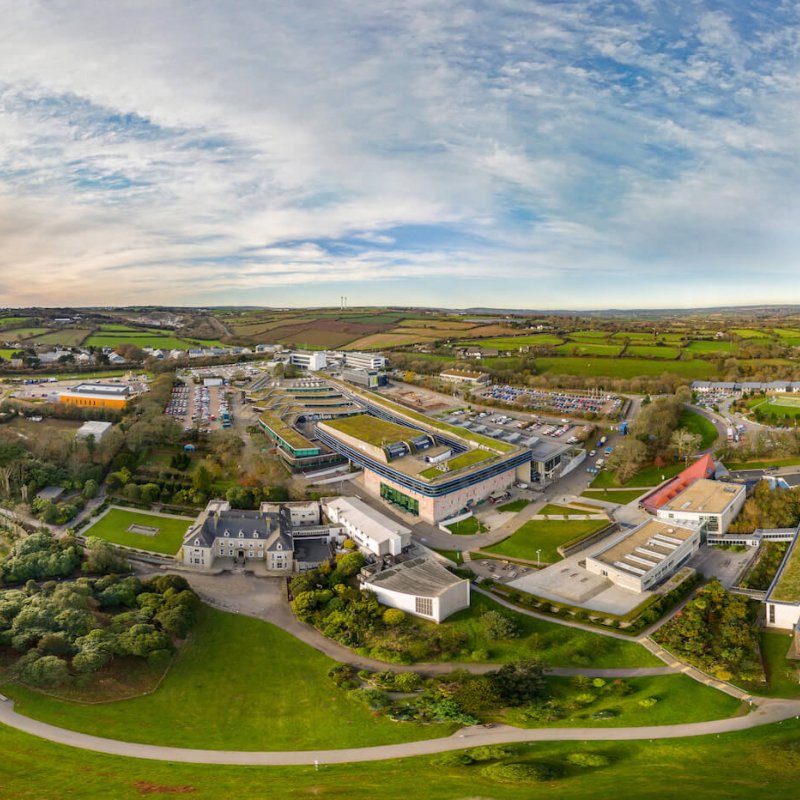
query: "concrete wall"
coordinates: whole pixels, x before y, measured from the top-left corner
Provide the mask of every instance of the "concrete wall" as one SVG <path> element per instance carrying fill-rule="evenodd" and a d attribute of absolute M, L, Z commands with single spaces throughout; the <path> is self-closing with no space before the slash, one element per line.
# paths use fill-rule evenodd
<path fill-rule="evenodd" d="M 450 588 L 437 597 L 431 598 L 433 614 L 431 617 L 417 613 L 416 608 L 416 596 L 382 588 L 378 585 L 362 585 L 362 588 L 375 593 L 380 603 L 384 605 L 402 610 L 410 615 L 432 620 L 438 623 L 444 620 L 452 614 L 470 606 L 470 586 L 469 581 L 465 580 Z"/>
<path fill-rule="evenodd" d="M 800 620 L 800 604 L 795 604 L 772 602 L 766 602 L 765 627 L 773 629 L 793 630 L 795 626 Z M 774 621 L 771 621 L 771 614 L 774 613 Z"/>

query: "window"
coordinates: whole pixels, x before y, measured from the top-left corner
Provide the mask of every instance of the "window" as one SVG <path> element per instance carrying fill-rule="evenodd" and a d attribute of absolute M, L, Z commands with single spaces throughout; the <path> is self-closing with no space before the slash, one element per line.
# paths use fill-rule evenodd
<path fill-rule="evenodd" d="M 253 533 L 253 538 L 256 539 L 258 539 L 258 533 L 256 532 Z"/>
<path fill-rule="evenodd" d="M 197 546 L 199 546 L 199 539 L 195 539 L 194 541 L 194 545 Z"/>
<path fill-rule="evenodd" d="M 244 533 L 245 532 L 241 531 L 239 533 L 239 538 L 244 538 Z"/>
<path fill-rule="evenodd" d="M 775 605 L 770 603 L 768 607 L 769 611 L 769 623 L 774 625 L 775 621 Z"/>
<path fill-rule="evenodd" d="M 415 609 L 418 614 L 431 617 L 433 616 L 433 603 L 431 598 L 420 597 L 418 595 L 415 599 Z"/>

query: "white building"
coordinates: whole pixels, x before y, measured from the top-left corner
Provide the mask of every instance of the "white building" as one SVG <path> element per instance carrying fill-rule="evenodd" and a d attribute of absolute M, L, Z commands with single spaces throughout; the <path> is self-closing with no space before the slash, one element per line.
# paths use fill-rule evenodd
<path fill-rule="evenodd" d="M 489 373 L 474 372 L 463 370 L 451 369 L 441 372 L 439 376 L 441 380 L 454 383 L 462 383 L 474 385 L 489 383 L 490 379 Z"/>
<path fill-rule="evenodd" d="M 419 557 L 367 575 L 362 571 L 361 588 L 375 593 L 381 604 L 400 609 L 412 615 L 431 620 L 439 623 L 455 612 L 470 607 L 470 583 L 447 570 L 439 561 L 433 558 Z"/>
<path fill-rule="evenodd" d="M 380 354 L 376 354 L 357 352 L 344 352 L 344 365 L 350 367 L 358 369 L 377 370 L 385 369 L 388 363 L 388 359 L 384 356 Z"/>
<path fill-rule="evenodd" d="M 741 484 L 733 484 L 701 478 L 656 511 L 661 520 L 680 520 L 705 524 L 709 534 L 724 534 L 743 506 L 746 496 L 746 487 Z"/>
<path fill-rule="evenodd" d="M 398 555 L 402 553 L 403 548 L 411 544 L 411 530 L 395 522 L 385 515 L 375 510 L 358 498 L 342 497 L 323 502 L 325 512 L 331 522 L 341 524 L 347 536 L 357 543 L 359 547 L 375 555 Z"/>
<path fill-rule="evenodd" d="M 767 593 L 765 601 L 766 605 L 765 623 L 766 627 L 771 628 L 795 631 L 800 623 L 800 549 L 798 549 L 798 538 L 796 534 L 793 541 L 788 549 L 783 561 Z"/>
<path fill-rule="evenodd" d="M 327 358 L 326 353 L 319 351 L 293 351 L 289 357 L 289 363 L 295 366 L 312 371 L 317 371 L 323 369 L 327 366 Z"/>
<path fill-rule="evenodd" d="M 112 422 L 94 421 L 87 421 L 80 427 L 76 433 L 76 437 L 80 439 L 85 439 L 92 436 L 96 442 L 100 442 L 105 435 L 112 427 Z"/>
<path fill-rule="evenodd" d="M 635 528 L 605 539 L 601 548 L 585 560 L 586 571 L 605 577 L 618 586 L 639 593 L 649 590 L 669 577 L 699 549 L 702 526 L 696 523 L 689 523 L 685 521 L 673 522 L 651 519 Z"/>

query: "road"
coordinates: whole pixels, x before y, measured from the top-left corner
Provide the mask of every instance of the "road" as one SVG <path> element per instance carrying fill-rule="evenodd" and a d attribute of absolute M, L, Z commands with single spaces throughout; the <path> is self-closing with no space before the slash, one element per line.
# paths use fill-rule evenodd
<path fill-rule="evenodd" d="M 0 723 L 45 740 L 90 751 L 125 757 L 184 763 L 249 766 L 288 766 L 369 762 L 434 754 L 471 747 L 526 742 L 565 741 L 621 741 L 667 739 L 709 735 L 745 730 L 789 719 L 800 715 L 800 701 L 762 700 L 749 715 L 706 722 L 661 726 L 607 728 L 559 728 L 521 729 L 503 725 L 488 729 L 480 726 L 465 728 L 448 737 L 374 747 L 319 750 L 285 751 L 222 751 L 169 747 L 114 740 L 71 731 L 29 718 L 15 712 L 11 700 L 0 701 Z"/>

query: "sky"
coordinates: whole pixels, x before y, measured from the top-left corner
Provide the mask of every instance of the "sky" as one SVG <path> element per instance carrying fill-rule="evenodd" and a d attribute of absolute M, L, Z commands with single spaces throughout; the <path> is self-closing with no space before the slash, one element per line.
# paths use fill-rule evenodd
<path fill-rule="evenodd" d="M 454 0 L 253 2 L 246 0 L 0 0 L 0 305 L 340 305 L 400 304 L 451 307 L 546 308 L 665 307 L 800 302 L 800 6 L 795 2 Z"/>

